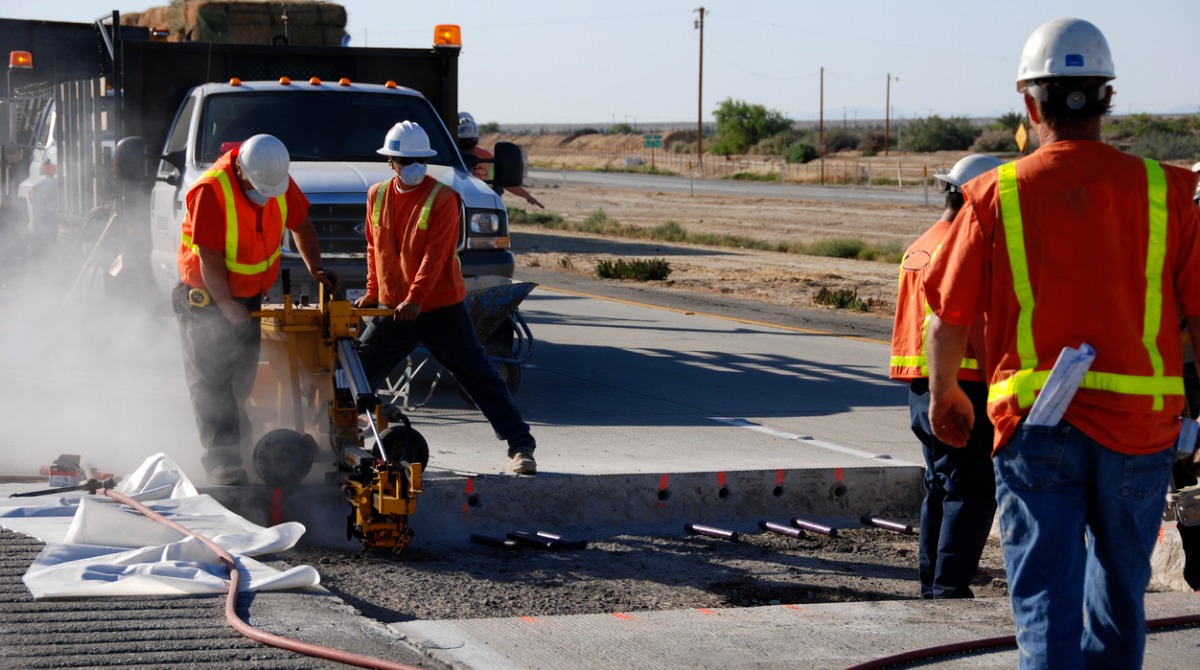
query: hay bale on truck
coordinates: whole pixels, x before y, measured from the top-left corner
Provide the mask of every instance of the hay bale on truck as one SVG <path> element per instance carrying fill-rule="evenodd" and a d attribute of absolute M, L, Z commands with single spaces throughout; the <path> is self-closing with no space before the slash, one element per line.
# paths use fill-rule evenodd
<path fill-rule="evenodd" d="M 155 31 L 156 39 L 172 42 L 242 43 L 249 44 L 289 44 L 299 46 L 341 46 L 345 43 L 347 15 L 345 8 L 338 4 L 321 0 L 291 0 L 285 3 L 260 0 L 223 1 L 219 0 L 186 0 L 169 5 L 123 15 L 121 21 L 123 25 L 141 26 Z"/>

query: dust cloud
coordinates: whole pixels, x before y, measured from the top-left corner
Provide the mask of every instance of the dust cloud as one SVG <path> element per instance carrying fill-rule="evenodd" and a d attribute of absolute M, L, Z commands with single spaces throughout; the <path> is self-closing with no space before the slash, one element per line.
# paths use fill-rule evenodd
<path fill-rule="evenodd" d="M 32 258 L 5 243 L 5 264 L 10 268 L 0 286 L 0 470 L 1 476 L 35 476 L 62 454 L 77 454 L 98 471 L 126 476 L 148 457 L 161 452 L 175 460 L 198 486 L 207 482 L 199 460 L 202 453 L 184 379 L 177 324 L 168 298 L 149 281 L 106 273 L 115 258 L 93 258 L 90 265 L 66 243 L 60 242 Z"/>

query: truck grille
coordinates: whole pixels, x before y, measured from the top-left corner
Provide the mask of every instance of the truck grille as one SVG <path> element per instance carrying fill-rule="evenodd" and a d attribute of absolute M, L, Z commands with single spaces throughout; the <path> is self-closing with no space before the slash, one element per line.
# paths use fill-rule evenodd
<path fill-rule="evenodd" d="M 366 257 L 366 242 L 362 227 L 365 221 L 365 202 L 358 204 L 310 204 L 309 215 L 313 222 L 323 254 L 352 254 Z M 296 248 L 292 242 L 291 249 Z"/>

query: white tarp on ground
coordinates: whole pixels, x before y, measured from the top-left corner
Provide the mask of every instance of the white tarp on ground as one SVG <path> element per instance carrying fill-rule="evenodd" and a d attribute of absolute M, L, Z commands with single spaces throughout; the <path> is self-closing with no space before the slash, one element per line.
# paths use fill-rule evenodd
<path fill-rule="evenodd" d="M 216 554 L 203 543 L 121 505 L 105 496 L 79 492 L 49 496 L 0 499 L 0 526 L 44 541 L 47 545 L 22 578 L 34 598 L 128 595 L 224 594 L 228 589 L 227 571 Z M 306 530 L 300 523 L 288 522 L 267 529 L 252 523 L 223 507 L 209 496 L 200 494 L 172 460 L 160 453 L 148 459 L 116 487 L 117 491 L 142 503 L 167 518 L 210 539 L 234 556 L 241 576 L 241 591 L 278 590 L 319 585 L 319 576 L 313 567 L 299 566 L 282 573 L 249 557 L 280 552 L 291 548 Z"/>

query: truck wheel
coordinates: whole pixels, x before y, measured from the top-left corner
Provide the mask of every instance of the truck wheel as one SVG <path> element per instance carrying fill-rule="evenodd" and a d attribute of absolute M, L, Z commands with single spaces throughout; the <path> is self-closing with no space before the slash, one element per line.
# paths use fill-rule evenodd
<path fill-rule="evenodd" d="M 307 434 L 301 434 L 291 429 L 281 428 L 266 433 L 257 443 L 254 450 L 252 460 L 255 471 L 264 483 L 273 486 L 284 486 L 297 484 L 305 478 L 311 469 L 317 447 L 315 440 Z"/>

